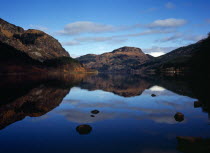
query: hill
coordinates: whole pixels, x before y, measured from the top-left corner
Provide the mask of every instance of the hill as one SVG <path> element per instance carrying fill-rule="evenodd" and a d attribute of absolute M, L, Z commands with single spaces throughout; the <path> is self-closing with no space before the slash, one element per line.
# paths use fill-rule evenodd
<path fill-rule="evenodd" d="M 138 67 L 143 64 L 152 59 L 154 57 L 144 54 L 140 48 L 130 47 L 123 47 L 118 49 L 117 49 L 110 52 L 99 55 L 92 54 L 88 54 L 80 57 L 76 59 L 85 65 L 86 67 L 97 70 L 100 72 L 133 72 L 137 70 L 137 66 Z"/>
<path fill-rule="evenodd" d="M 69 54 L 61 45 L 58 41 L 51 36 L 41 31 L 33 29 L 25 30 L 20 27 L 10 23 L 0 18 L 0 73 L 6 74 L 11 73 L 26 73 L 43 72 L 41 73 L 48 72 L 76 72 L 78 71 L 85 72 L 86 70 L 78 61 L 71 58 Z"/>

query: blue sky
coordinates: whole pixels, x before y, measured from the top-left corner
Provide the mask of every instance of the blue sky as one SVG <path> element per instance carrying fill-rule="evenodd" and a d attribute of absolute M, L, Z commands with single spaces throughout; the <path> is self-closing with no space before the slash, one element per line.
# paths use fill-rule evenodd
<path fill-rule="evenodd" d="M 208 0 L 153 0 L 55 0 L 38 0 L 34 1 L 22 0 L 1 0 L 0 18 L 26 29 L 40 29 L 51 35 L 60 41 L 65 49 L 69 52 L 72 57 L 77 57 L 88 53 L 99 54 L 112 51 L 113 50 L 125 46 L 139 47 L 145 52 L 155 56 L 161 55 L 178 47 L 193 43 L 207 36 L 207 33 L 210 32 L 210 1 Z"/>

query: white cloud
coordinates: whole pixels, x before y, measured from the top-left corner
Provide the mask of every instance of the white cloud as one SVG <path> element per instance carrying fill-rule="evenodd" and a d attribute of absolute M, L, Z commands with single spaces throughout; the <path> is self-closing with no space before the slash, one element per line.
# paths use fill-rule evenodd
<path fill-rule="evenodd" d="M 159 42 L 166 42 L 175 40 L 179 39 L 183 37 L 183 34 L 181 33 L 177 33 L 171 36 L 166 37 L 156 40 Z"/>
<path fill-rule="evenodd" d="M 62 42 L 62 45 L 67 46 L 71 46 L 80 45 L 80 42 L 73 40 L 72 41 L 64 42 Z"/>
<path fill-rule="evenodd" d="M 183 25 L 185 21 L 181 19 L 166 19 L 164 20 L 157 20 L 151 23 L 146 25 L 142 24 L 126 25 L 127 26 L 122 25 L 120 26 L 116 26 L 98 23 L 96 23 L 88 21 L 80 21 L 71 23 L 66 25 L 63 30 L 56 32 L 56 34 L 63 35 L 70 35 L 89 34 L 93 34 L 111 32 L 122 31 L 138 29 L 139 28 L 145 28 L 164 27 L 172 27 L 181 26 L 182 23 Z M 134 35 L 144 35 L 152 33 L 159 33 L 159 31 L 155 31 L 147 30 L 142 33 L 138 33 Z M 153 7 L 152 11 L 154 9 Z M 167 31 L 167 29 L 164 30 Z"/>
<path fill-rule="evenodd" d="M 149 54 L 153 56 L 153 57 L 157 57 L 165 54 L 164 52 L 149 52 L 151 53 L 147 53 Z"/>
<path fill-rule="evenodd" d="M 177 48 L 178 47 L 160 47 L 154 46 L 151 48 L 143 49 L 144 52 L 153 56 L 156 57 L 160 56 L 173 50 Z"/>
<path fill-rule="evenodd" d="M 148 27 L 153 28 L 162 27 L 167 28 L 174 27 L 178 27 L 182 26 L 187 23 L 187 21 L 183 19 L 168 18 L 170 19 L 158 20 L 157 20 L 148 25 Z"/>
<path fill-rule="evenodd" d="M 205 38 L 207 37 L 204 35 L 187 35 L 189 36 L 185 36 L 184 39 L 185 40 L 196 42 Z"/>
<path fill-rule="evenodd" d="M 80 44 L 85 43 L 90 42 L 88 43 L 95 42 L 93 43 L 100 42 L 106 42 L 110 44 L 123 43 L 127 41 L 128 39 L 128 37 L 135 37 L 147 35 L 158 34 L 162 34 L 175 32 L 175 31 L 171 29 L 167 29 L 151 30 L 152 29 L 148 30 L 138 33 L 131 33 L 120 35 L 115 35 L 107 37 L 77 37 L 70 41 L 66 42 L 62 42 L 63 45 L 67 46 L 82 45 Z"/>
<path fill-rule="evenodd" d="M 165 4 L 165 6 L 168 10 L 169 9 L 175 8 L 175 4 L 174 4 L 170 2 L 169 2 Z"/>
<path fill-rule="evenodd" d="M 68 46 L 81 45 L 83 43 L 91 43 L 102 42 L 106 42 L 110 44 L 122 43 L 127 41 L 127 39 L 125 38 L 120 38 L 111 36 L 109 37 L 78 37 L 73 39 L 73 40 L 66 42 L 62 42 L 63 45 Z"/>
<path fill-rule="evenodd" d="M 107 41 L 113 38 L 111 37 L 79 37 L 74 39 L 81 42 L 102 42 Z"/>
<path fill-rule="evenodd" d="M 48 28 L 40 25 L 36 25 L 30 24 L 29 27 L 35 29 L 43 31 L 47 31 L 48 29 Z"/>
<path fill-rule="evenodd" d="M 172 41 L 177 42 L 178 40 L 183 41 L 189 41 L 196 42 L 200 40 L 205 38 L 207 36 L 203 35 L 196 35 L 188 34 L 178 33 L 171 36 L 167 37 L 166 37 L 156 40 L 158 42 L 165 42 Z"/>
<path fill-rule="evenodd" d="M 66 25 L 64 28 L 64 30 L 57 32 L 58 34 L 63 35 L 75 35 L 85 33 L 97 33 L 110 32 L 116 29 L 115 28 L 114 26 L 104 24 L 96 23 L 88 21 L 77 21 L 79 22 L 74 22 Z"/>
<path fill-rule="evenodd" d="M 170 29 L 166 29 L 154 30 L 150 30 L 152 29 L 148 30 L 138 33 L 132 33 L 123 35 L 119 35 L 119 36 L 124 37 L 136 37 L 145 35 L 158 34 L 162 34 L 175 32 L 175 30 Z"/>

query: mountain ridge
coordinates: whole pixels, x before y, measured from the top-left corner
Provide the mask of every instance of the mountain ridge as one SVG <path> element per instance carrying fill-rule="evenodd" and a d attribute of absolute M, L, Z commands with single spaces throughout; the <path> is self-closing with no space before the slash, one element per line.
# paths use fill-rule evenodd
<path fill-rule="evenodd" d="M 24 29 L 20 27 L 10 23 L 0 18 L 0 74 L 17 73 L 38 73 L 61 72 L 86 72 L 87 70 L 83 65 L 76 60 L 70 57 L 69 53 L 66 51 L 56 39 L 42 31 L 33 29 L 24 30 Z"/>
<path fill-rule="evenodd" d="M 100 72 L 121 72 L 144 73 L 185 73 L 192 72 L 196 73 L 196 69 L 199 73 L 200 69 L 208 69 L 206 62 L 210 59 L 209 51 L 210 45 L 210 34 L 208 37 L 201 40 L 195 43 L 175 49 L 165 54 L 158 57 L 154 57 L 150 55 L 144 53 L 140 48 L 132 47 L 123 47 L 116 49 L 111 52 L 104 53 L 99 55 L 91 54 L 84 55 L 77 58 L 75 58 L 86 66 L 90 68 L 98 70 Z M 114 68 L 109 59 L 107 63 L 97 60 L 97 58 L 101 59 L 104 58 L 103 56 L 109 55 L 109 58 L 114 58 L 115 53 L 128 56 L 125 60 L 122 55 L 122 57 L 119 56 L 117 60 L 120 60 L 121 62 L 116 64 Z M 140 62 L 140 58 L 133 58 L 132 56 L 139 55 L 145 57 L 143 61 L 144 62 Z M 196 62 L 201 63 L 202 67 L 196 66 Z M 117 66 L 121 66 L 121 69 L 117 69 Z M 103 66 L 106 66 L 106 69 L 103 69 Z M 121 50 L 127 50 L 124 52 Z M 135 51 L 139 49 L 139 52 Z M 131 66 L 132 63 L 136 63 Z M 202 60 L 202 58 L 205 59 L 206 60 Z M 100 65 L 99 67 L 95 65 Z"/>
<path fill-rule="evenodd" d="M 95 69 L 101 72 L 107 71 L 112 72 L 130 72 L 134 70 L 135 68 L 141 64 L 145 63 L 147 61 L 152 58 L 152 57 L 144 53 L 143 53 L 141 49 L 136 47 L 129 47 L 125 46 L 114 50 L 111 52 L 104 53 L 99 55 L 91 54 L 89 54 L 75 58 L 87 67 L 93 69 Z"/>

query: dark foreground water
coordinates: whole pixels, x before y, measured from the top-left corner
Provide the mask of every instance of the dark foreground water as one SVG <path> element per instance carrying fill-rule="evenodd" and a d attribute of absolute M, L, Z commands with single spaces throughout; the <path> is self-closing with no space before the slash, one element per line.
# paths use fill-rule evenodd
<path fill-rule="evenodd" d="M 0 104 L 0 152 L 3 153 L 175 153 L 182 152 L 191 153 L 195 152 L 200 153 L 210 152 L 210 125 L 209 115 L 210 105 L 208 87 L 208 83 L 201 82 L 178 77 L 143 76 L 135 75 L 119 75 L 103 74 L 91 76 L 85 76 L 81 75 L 67 76 L 49 79 L 43 78 L 39 79 L 20 76 L 12 76 L 1 79 L 0 87 L 1 91 Z M 173 118 L 177 112 L 183 113 L 184 118 Z M 156 94 L 153 98 L 152 94 Z"/>

